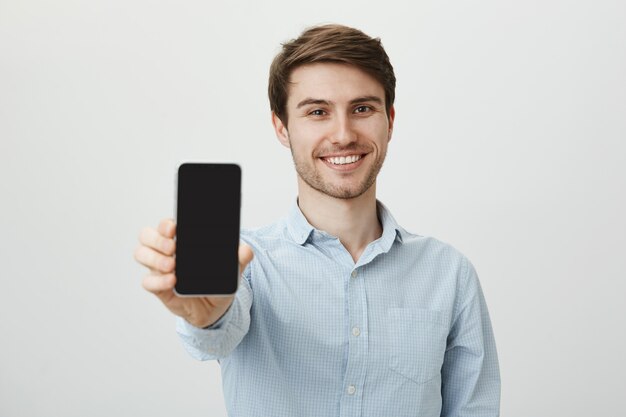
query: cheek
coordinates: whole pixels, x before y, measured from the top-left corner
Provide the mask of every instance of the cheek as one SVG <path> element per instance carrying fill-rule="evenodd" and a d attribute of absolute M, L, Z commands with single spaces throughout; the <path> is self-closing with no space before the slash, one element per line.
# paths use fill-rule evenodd
<path fill-rule="evenodd" d="M 306 126 L 299 126 L 291 130 L 290 131 L 290 142 L 292 147 L 302 150 L 305 149 L 311 149 L 317 146 L 322 140 L 324 136 L 324 132 L 318 127 L 308 125 Z"/>
<path fill-rule="evenodd" d="M 372 121 L 368 121 L 360 125 L 358 133 L 361 138 L 373 143 L 377 144 L 377 147 L 384 147 L 388 143 L 389 135 L 388 124 Z"/>
<path fill-rule="evenodd" d="M 381 132 L 387 132 L 389 127 L 389 122 L 385 115 L 380 113 L 356 121 L 357 126 L 361 129 L 365 129 L 371 135 L 379 134 Z"/>

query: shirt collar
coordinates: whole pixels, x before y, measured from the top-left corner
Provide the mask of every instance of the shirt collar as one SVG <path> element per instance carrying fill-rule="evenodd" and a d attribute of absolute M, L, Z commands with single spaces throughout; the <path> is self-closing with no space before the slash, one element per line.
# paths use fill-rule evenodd
<path fill-rule="evenodd" d="M 379 242 L 384 252 L 388 251 L 396 239 L 399 243 L 403 243 L 403 239 L 405 238 L 407 232 L 398 224 L 391 214 L 388 208 L 380 201 L 376 199 L 377 203 L 377 213 L 383 228 L 383 232 Z"/>
<path fill-rule="evenodd" d="M 384 251 L 388 251 L 395 240 L 398 240 L 401 244 L 408 233 L 401 227 L 400 227 L 384 204 L 377 199 L 377 214 L 383 228 L 383 232 L 379 242 Z M 296 198 L 286 219 L 287 224 L 287 228 L 291 237 L 297 244 L 302 245 L 308 240 L 311 234 L 315 229 L 306 219 L 300 209 Z"/>
<path fill-rule="evenodd" d="M 305 217 L 299 208 L 297 198 L 296 198 L 287 217 L 287 228 L 293 240 L 300 245 L 303 245 L 308 239 L 311 233 L 315 230 L 313 226 L 309 224 Z"/>

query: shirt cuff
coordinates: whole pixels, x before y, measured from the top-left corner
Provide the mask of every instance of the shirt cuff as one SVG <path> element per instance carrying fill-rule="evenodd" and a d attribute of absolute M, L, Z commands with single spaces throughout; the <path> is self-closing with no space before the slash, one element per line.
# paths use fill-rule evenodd
<path fill-rule="evenodd" d="M 221 328 L 224 323 L 228 321 L 232 314 L 231 310 L 235 300 L 233 298 L 233 301 L 229 306 L 227 310 L 217 321 L 212 324 L 208 326 L 203 328 L 203 330 L 212 330 Z"/>
<path fill-rule="evenodd" d="M 232 315 L 234 300 L 228 308 L 226 312 L 215 322 L 207 327 L 201 328 L 195 326 L 190 323 L 182 317 L 177 317 L 177 323 L 178 329 L 183 331 L 184 334 L 192 335 L 197 336 L 201 336 L 210 334 L 212 330 L 217 330 L 221 328 L 229 320 Z"/>

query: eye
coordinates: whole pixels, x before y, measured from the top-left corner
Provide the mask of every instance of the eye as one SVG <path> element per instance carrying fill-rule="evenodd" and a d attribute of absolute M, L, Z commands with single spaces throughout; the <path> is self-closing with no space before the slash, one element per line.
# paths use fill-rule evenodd
<path fill-rule="evenodd" d="M 324 110 L 320 109 L 317 109 L 310 112 L 309 115 L 318 116 L 322 116 L 326 115 L 326 112 Z"/>
<path fill-rule="evenodd" d="M 361 106 L 356 107 L 354 111 L 356 113 L 365 113 L 371 111 L 371 109 L 370 107 L 365 105 L 361 105 Z"/>

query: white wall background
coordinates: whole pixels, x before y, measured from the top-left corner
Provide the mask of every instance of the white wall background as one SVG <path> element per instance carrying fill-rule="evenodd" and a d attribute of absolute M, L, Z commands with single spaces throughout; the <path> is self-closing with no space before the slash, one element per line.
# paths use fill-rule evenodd
<path fill-rule="evenodd" d="M 348 1 L 274 2 L 150 1 L 146 0 L 0 1 L 0 416 L 225 416 L 218 364 L 193 362 L 182 349 L 175 334 L 173 317 L 139 285 L 144 271 L 132 258 L 140 228 L 173 214 L 174 171 L 182 160 L 235 161 L 244 166 L 243 226 L 263 225 L 283 215 L 296 195 L 296 183 L 289 152 L 274 140 L 265 89 L 268 67 L 281 42 L 297 36 L 309 24 L 342 22 L 381 37 L 397 71 L 397 120 L 387 161 L 379 180 L 379 196 L 408 230 L 448 241 L 469 256 L 479 272 L 492 316 L 502 368 L 502 416 L 618 416 L 626 407 L 626 304 L 626 75 L 626 3 L 620 0 Z"/>

